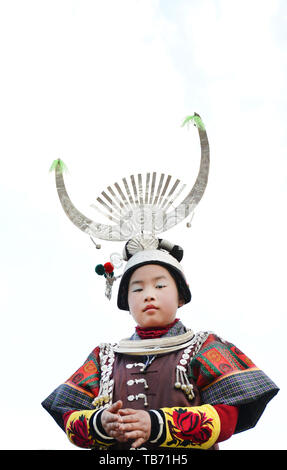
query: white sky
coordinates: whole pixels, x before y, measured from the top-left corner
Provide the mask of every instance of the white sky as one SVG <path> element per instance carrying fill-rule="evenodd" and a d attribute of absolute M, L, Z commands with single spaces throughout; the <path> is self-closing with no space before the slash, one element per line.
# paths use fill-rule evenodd
<path fill-rule="evenodd" d="M 83 212 L 96 218 L 97 214 L 90 206 L 106 186 L 136 171 L 162 171 L 172 174 L 191 186 L 195 180 L 200 158 L 198 137 L 194 127 L 188 131 L 179 127 L 186 115 L 198 112 L 206 125 L 211 149 L 211 167 L 208 188 L 196 212 L 191 230 L 183 222 L 165 236 L 185 248 L 184 265 L 194 299 L 179 312 L 180 319 L 194 330 L 206 329 L 214 331 L 240 348 L 277 383 L 281 390 L 268 406 L 255 429 L 235 436 L 221 445 L 222 449 L 286 449 L 285 411 L 286 393 L 285 355 L 286 317 L 286 116 L 287 5 L 284 0 L 126 0 L 119 1 L 57 0 L 0 0 L 0 52 L 1 258 L 1 412 L 1 449 L 76 449 L 41 406 L 41 401 L 76 370 L 99 342 L 116 341 L 133 333 L 134 324 L 129 314 L 116 309 L 116 288 L 110 304 L 105 300 L 103 282 L 94 272 L 95 265 L 108 260 L 111 251 L 122 251 L 122 244 L 103 242 L 101 251 L 96 250 L 87 236 L 71 224 L 62 210 L 56 192 L 53 174 L 48 172 L 53 159 L 62 158 L 69 168 L 65 183 L 74 203 Z"/>

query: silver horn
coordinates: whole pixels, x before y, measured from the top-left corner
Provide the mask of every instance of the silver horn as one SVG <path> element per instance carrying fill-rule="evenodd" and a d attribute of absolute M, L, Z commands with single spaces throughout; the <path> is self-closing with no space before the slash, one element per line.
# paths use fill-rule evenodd
<path fill-rule="evenodd" d="M 93 220 L 87 217 L 78 210 L 73 204 L 67 192 L 64 181 L 63 172 L 63 168 L 59 159 L 54 165 L 55 171 L 56 186 L 59 198 L 62 206 L 66 214 L 73 224 L 81 230 L 86 233 L 91 237 L 95 237 L 100 239 L 117 241 L 126 239 L 120 236 L 120 232 L 119 227 L 94 222 Z"/>

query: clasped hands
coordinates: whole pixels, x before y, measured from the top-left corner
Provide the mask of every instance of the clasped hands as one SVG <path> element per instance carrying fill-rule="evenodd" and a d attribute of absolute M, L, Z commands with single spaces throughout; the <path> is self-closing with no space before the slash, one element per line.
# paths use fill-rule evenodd
<path fill-rule="evenodd" d="M 143 410 L 136 410 L 128 408 L 124 409 L 122 408 L 123 404 L 121 400 L 119 400 L 111 405 L 110 407 L 103 411 L 101 418 L 101 422 L 106 434 L 120 442 L 126 442 L 129 440 L 134 440 L 131 446 L 132 448 L 136 448 L 140 446 L 149 439 L 151 431 L 151 421 L 149 413 Z"/>

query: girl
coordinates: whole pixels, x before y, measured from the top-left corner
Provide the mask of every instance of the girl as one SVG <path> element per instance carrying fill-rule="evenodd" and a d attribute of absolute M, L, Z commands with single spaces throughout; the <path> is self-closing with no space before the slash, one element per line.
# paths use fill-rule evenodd
<path fill-rule="evenodd" d="M 235 346 L 210 332 L 195 333 L 185 327 L 177 317 L 178 308 L 191 300 L 191 294 L 180 263 L 183 253 L 180 247 L 171 245 L 169 252 L 161 247 L 151 250 L 142 250 L 129 254 L 129 241 L 125 248 L 128 259 L 118 290 L 118 307 L 123 310 L 129 310 L 136 324 L 135 333 L 128 339 L 122 340 L 116 345 L 102 344 L 93 350 L 83 365 L 63 384 L 58 387 L 42 404 L 66 433 L 71 442 L 83 448 L 104 449 L 108 448 L 116 450 L 136 448 L 153 449 L 161 447 L 193 449 L 218 449 L 218 443 L 229 438 L 234 434 L 254 427 L 266 405 L 278 391 L 278 387 L 243 353 Z"/>

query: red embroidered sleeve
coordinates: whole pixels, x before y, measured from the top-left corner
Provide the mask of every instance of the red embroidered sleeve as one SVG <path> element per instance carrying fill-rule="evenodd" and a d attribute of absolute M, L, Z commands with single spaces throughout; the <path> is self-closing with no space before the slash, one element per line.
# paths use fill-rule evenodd
<path fill-rule="evenodd" d="M 239 412 L 238 407 L 227 405 L 214 405 L 214 409 L 215 408 L 219 416 L 220 420 L 220 433 L 217 439 L 217 442 L 221 442 L 226 440 L 230 438 L 234 433 L 236 426 Z"/>

